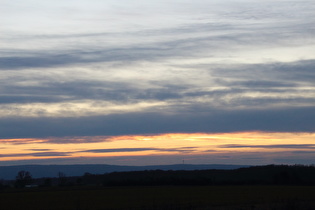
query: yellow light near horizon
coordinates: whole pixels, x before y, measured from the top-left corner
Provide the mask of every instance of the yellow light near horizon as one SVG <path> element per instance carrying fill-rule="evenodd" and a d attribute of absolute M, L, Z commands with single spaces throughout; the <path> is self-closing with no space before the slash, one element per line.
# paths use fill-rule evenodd
<path fill-rule="evenodd" d="M 156 135 L 132 135 L 95 137 L 96 142 L 90 142 L 83 137 L 64 138 L 60 140 L 56 141 L 49 139 L 33 139 L 29 138 L 21 139 L 0 139 L 0 161 L 31 159 L 66 158 L 89 157 L 104 157 L 127 156 L 171 155 L 177 155 L 181 154 L 192 155 L 211 153 L 225 153 L 250 152 L 267 152 L 286 151 L 295 149 L 288 148 L 266 147 L 267 148 L 255 147 L 255 145 L 285 145 L 314 144 L 315 133 L 298 133 L 258 132 L 213 133 L 172 133 Z M 233 147 L 233 145 L 245 145 L 245 147 Z M 105 151 L 92 151 L 103 149 Z M 135 151 L 128 151 L 133 148 Z M 70 143 L 66 143 L 68 138 Z M 308 150 L 303 148 L 299 150 Z"/>

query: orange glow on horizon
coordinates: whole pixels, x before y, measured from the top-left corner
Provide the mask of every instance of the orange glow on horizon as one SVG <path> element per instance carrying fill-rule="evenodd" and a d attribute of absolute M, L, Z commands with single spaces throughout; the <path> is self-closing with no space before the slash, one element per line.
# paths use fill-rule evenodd
<path fill-rule="evenodd" d="M 235 133 L 172 133 L 156 135 L 133 135 L 97 137 L 93 140 L 93 137 L 73 137 L 50 139 L 52 138 L 42 139 L 33 139 L 29 138 L 21 139 L 0 139 L 0 161 L 9 161 L 29 159 L 77 158 L 82 157 L 109 157 L 128 156 L 177 155 L 188 155 L 186 156 L 213 154 L 217 154 L 256 153 L 281 152 L 298 150 L 301 151 L 313 151 L 312 146 L 314 142 L 315 133 L 294 133 L 260 132 L 237 132 Z M 286 146 L 281 147 L 281 145 L 290 145 Z M 298 146 L 299 145 L 304 145 L 304 147 Z"/>

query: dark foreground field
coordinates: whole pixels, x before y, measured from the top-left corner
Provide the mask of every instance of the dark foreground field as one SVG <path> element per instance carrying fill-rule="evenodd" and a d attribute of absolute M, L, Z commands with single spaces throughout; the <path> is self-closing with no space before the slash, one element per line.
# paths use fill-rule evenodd
<path fill-rule="evenodd" d="M 315 209 L 315 186 L 133 186 L 127 187 L 102 187 L 52 188 L 25 189 L 21 190 L 4 191 L 0 192 L 0 210 L 30 209 L 35 210 L 54 210 L 58 209 L 73 210 L 124 209 L 162 210 L 183 209 L 283 209 L 287 210 L 294 209 Z"/>

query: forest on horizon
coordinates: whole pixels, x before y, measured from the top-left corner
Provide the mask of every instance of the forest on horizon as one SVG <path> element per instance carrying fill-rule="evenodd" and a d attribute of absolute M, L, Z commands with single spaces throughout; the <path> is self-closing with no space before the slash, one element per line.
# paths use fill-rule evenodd
<path fill-rule="evenodd" d="M 315 166 L 311 165 L 267 165 L 265 166 L 255 166 L 243 168 L 226 170 L 220 169 L 196 170 L 149 170 L 137 171 L 115 172 L 100 174 L 94 174 L 87 172 L 81 176 L 67 176 L 64 172 L 59 172 L 58 177 L 52 177 L 32 178 L 32 174 L 27 171 L 20 171 L 17 175 L 15 180 L 7 181 L 2 180 L 0 183 L 0 189 L 10 188 L 39 187 L 46 187 L 59 186 L 63 187 L 70 186 L 135 186 L 186 185 L 315 185 Z"/>

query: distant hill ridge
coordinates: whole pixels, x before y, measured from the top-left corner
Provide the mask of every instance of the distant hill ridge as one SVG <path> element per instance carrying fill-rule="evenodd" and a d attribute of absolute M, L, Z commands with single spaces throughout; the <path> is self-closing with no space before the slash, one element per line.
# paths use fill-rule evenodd
<path fill-rule="evenodd" d="M 52 177 L 57 177 L 59 172 L 63 173 L 67 176 L 81 176 L 85 173 L 97 174 L 101 174 L 115 172 L 132 171 L 155 170 L 194 170 L 217 169 L 222 169 L 229 170 L 241 168 L 250 166 L 244 165 L 235 165 L 213 164 L 202 164 L 198 165 L 190 164 L 161 165 L 139 166 L 123 166 L 117 165 L 95 164 L 79 164 L 75 165 L 28 165 L 6 166 L 0 166 L 0 179 L 10 180 L 15 179 L 18 172 L 22 170 L 29 171 L 33 178 Z"/>

